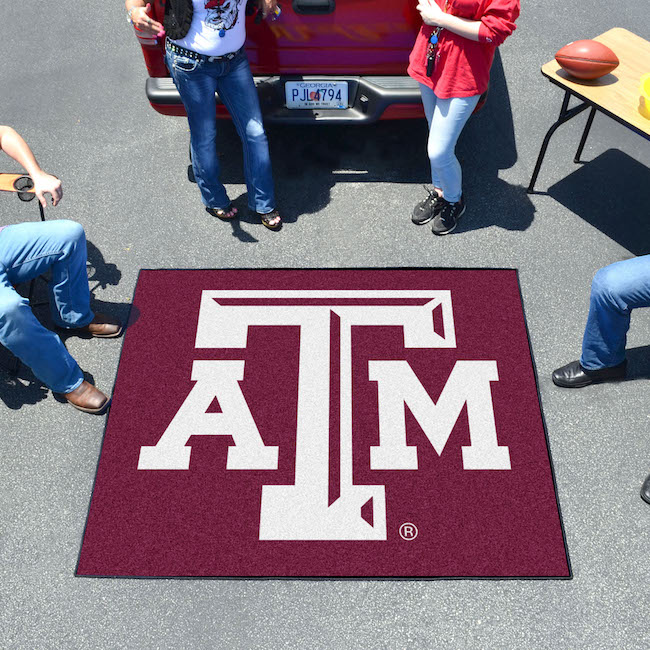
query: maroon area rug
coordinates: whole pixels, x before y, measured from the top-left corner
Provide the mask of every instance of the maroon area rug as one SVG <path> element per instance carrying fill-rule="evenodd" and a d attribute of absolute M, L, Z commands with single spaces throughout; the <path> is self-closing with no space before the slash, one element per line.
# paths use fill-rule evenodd
<path fill-rule="evenodd" d="M 122 354 L 77 571 L 83 576 L 216 577 L 356 577 L 427 578 L 444 577 L 571 577 L 516 270 L 386 270 L 147 270 L 140 273 Z"/>

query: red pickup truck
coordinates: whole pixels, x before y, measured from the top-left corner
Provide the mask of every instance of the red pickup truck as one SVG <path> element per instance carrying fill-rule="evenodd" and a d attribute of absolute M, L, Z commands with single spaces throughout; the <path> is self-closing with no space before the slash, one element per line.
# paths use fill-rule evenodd
<path fill-rule="evenodd" d="M 370 123 L 382 119 L 421 118 L 423 114 L 418 84 L 406 75 L 408 57 L 422 22 L 414 0 L 286 0 L 280 4 L 282 12 L 277 21 L 262 20 L 251 2 L 247 11 L 247 38 L 246 47 L 266 122 L 291 124 L 330 122 L 340 124 Z M 149 74 L 146 85 L 147 97 L 155 110 L 165 115 L 185 115 L 184 108 L 163 61 L 164 39 L 150 39 L 139 37 Z M 165 0 L 153 0 L 153 18 L 163 22 Z M 218 103 L 217 117 L 229 117 L 224 107 Z"/>

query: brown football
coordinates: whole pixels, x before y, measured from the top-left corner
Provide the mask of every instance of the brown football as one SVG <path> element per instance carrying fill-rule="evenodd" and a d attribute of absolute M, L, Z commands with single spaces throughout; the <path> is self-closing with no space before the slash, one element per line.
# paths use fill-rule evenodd
<path fill-rule="evenodd" d="M 581 79 L 596 79 L 613 71 L 619 64 L 619 60 L 612 50 L 600 42 L 593 40 L 579 40 L 563 46 L 556 54 L 555 58 L 558 64 L 568 73 L 572 76 Z"/>

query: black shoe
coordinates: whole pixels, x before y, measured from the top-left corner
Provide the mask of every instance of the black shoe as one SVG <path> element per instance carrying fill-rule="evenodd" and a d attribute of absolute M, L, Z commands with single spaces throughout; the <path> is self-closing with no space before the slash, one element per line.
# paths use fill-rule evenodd
<path fill-rule="evenodd" d="M 466 209 L 464 198 L 461 196 L 460 200 L 454 203 L 450 203 L 441 197 L 442 207 L 433 220 L 432 231 L 435 235 L 445 235 L 453 231 L 456 227 L 461 217 L 464 213 Z"/>
<path fill-rule="evenodd" d="M 436 191 L 437 190 L 430 191 L 425 187 L 429 193 L 428 197 L 416 205 L 412 214 L 412 222 L 419 226 L 430 222 L 442 208 L 442 200 Z"/>
<path fill-rule="evenodd" d="M 625 377 L 627 361 L 626 360 L 616 366 L 597 370 L 587 370 L 582 367 L 579 361 L 574 361 L 556 370 L 552 374 L 553 383 L 560 387 L 573 388 L 580 388 L 594 383 L 611 380 L 621 379 Z"/>
<path fill-rule="evenodd" d="M 642 499 L 646 502 L 650 504 L 650 475 L 648 475 L 645 480 L 642 486 L 640 494 Z"/>

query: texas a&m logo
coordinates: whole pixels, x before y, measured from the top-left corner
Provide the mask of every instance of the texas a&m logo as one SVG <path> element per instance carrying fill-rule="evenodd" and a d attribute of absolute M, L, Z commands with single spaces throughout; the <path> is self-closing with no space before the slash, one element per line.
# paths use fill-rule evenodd
<path fill-rule="evenodd" d="M 296 436 L 295 478 L 292 485 L 263 485 L 259 526 L 259 540 L 387 540 L 385 485 L 356 485 L 353 477 L 352 328 L 389 326 L 401 328 L 405 349 L 457 348 L 451 291 L 257 290 L 206 290 L 202 293 L 195 348 L 246 349 L 249 327 L 263 325 L 300 327 L 297 421 Z M 418 448 L 407 444 L 405 413 L 407 406 L 438 456 L 442 455 L 456 421 L 466 405 L 471 444 L 462 447 L 463 470 L 510 470 L 509 448 L 498 444 L 491 387 L 499 378 L 495 360 L 457 360 L 438 399 L 434 402 L 406 360 L 370 360 L 365 371 L 368 382 L 376 382 L 378 398 L 379 444 L 370 448 L 371 470 L 418 470 Z M 195 382 L 184 402 L 154 446 L 141 446 L 137 470 L 170 470 L 189 471 L 192 449 L 188 442 L 192 436 L 231 436 L 234 444 L 228 448 L 226 470 L 278 470 L 278 447 L 266 445 L 240 386 L 245 374 L 245 360 L 194 360 L 190 378 Z M 339 497 L 330 504 L 330 408 L 332 327 L 337 327 L 340 376 L 339 396 L 340 466 L 337 476 Z M 222 411 L 218 413 L 207 412 L 216 396 Z M 371 508 L 372 517 L 363 516 L 363 509 Z"/>

